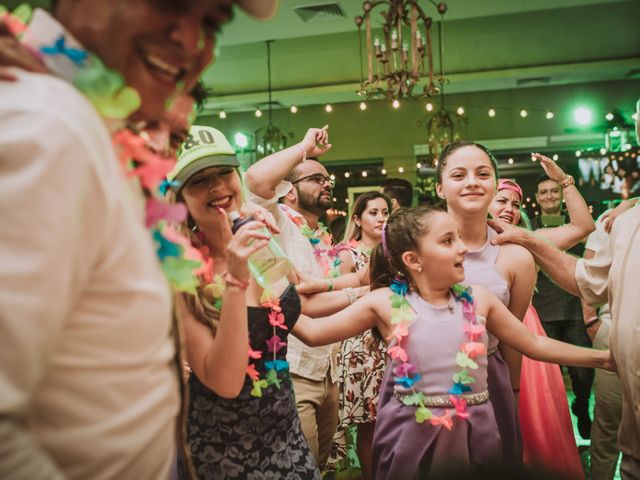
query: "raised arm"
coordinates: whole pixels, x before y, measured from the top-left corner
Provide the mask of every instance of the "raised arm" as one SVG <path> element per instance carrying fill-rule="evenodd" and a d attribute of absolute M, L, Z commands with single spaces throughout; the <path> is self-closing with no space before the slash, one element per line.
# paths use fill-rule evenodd
<path fill-rule="evenodd" d="M 596 350 L 575 346 L 546 337 L 534 335 L 494 296 L 489 292 L 485 290 L 480 294 L 476 294 L 477 301 L 486 305 L 487 311 L 487 328 L 503 342 L 525 355 L 536 360 L 574 366 L 601 368 L 614 371 L 614 368 L 609 350 Z M 478 287 L 474 287 L 474 293 L 476 292 Z"/>
<path fill-rule="evenodd" d="M 568 224 L 556 227 L 538 229 L 536 232 L 544 238 L 548 240 L 560 250 L 567 250 L 581 241 L 590 233 L 595 230 L 595 225 L 588 207 L 582 196 L 574 184 L 563 188 L 563 194 L 570 222 Z M 557 163 L 547 157 L 540 154 L 535 153 L 531 155 L 539 160 L 547 175 L 553 180 L 557 182 L 561 185 L 567 177 L 565 173 Z"/>
<path fill-rule="evenodd" d="M 535 233 L 506 223 L 499 220 L 489 220 L 488 223 L 500 233 L 492 239 L 492 244 L 513 243 L 521 245 L 528 249 L 533 255 L 535 260 L 551 279 L 559 285 L 559 286 L 573 295 L 581 296 L 575 279 L 576 262 L 576 258 L 559 250 L 540 237 Z"/>
<path fill-rule="evenodd" d="M 388 289 L 379 289 L 364 296 L 348 307 L 328 317 L 318 318 L 313 319 L 302 314 L 291 333 L 309 346 L 318 346 L 331 344 L 349 338 L 374 327 L 378 328 L 384 337 L 391 331 L 388 325 L 390 314 L 390 305 L 388 299 L 389 293 Z"/>
<path fill-rule="evenodd" d="M 248 190 L 259 197 L 269 199 L 275 197 L 275 190 L 278 185 L 287 175 L 290 171 L 307 157 L 317 157 L 328 151 L 332 147 L 328 142 L 327 125 L 321 129 L 313 128 L 308 130 L 301 142 L 264 158 L 251 166 L 245 174 L 245 179 Z"/>

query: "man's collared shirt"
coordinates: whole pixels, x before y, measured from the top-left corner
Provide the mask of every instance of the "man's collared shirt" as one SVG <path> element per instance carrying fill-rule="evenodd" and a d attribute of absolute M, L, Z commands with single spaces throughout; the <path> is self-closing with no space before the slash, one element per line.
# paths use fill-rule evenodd
<path fill-rule="evenodd" d="M 301 272 L 314 278 L 323 278 L 322 268 L 317 261 L 309 239 L 302 234 L 298 226 L 279 206 L 278 199 L 292 188 L 291 182 L 282 181 L 276 190 L 276 195 L 270 199 L 264 199 L 252 193 L 249 194 L 249 200 L 266 209 L 273 215 L 281 233 L 275 237 L 285 253 L 295 267 Z M 332 381 L 336 382 L 336 356 L 333 352 L 335 345 L 329 345 L 318 347 L 310 347 L 293 336 L 289 334 L 287 357 L 291 372 L 308 379 L 317 381 L 324 380 L 330 370 Z M 303 222 L 305 218 L 289 209 L 290 213 L 299 217 Z"/>
<path fill-rule="evenodd" d="M 175 351 L 171 335 L 171 296 L 155 254 L 153 242 L 114 153 L 109 132 L 91 104 L 68 82 L 51 75 L 34 74 L 12 69 L 18 81 L 0 83 L 0 291 L 0 478 L 23 479 L 166 479 L 175 450 L 175 421 L 179 405 L 178 377 L 172 363 Z M 36 12 L 26 38 L 34 49 L 65 33 L 63 27 L 41 10 Z"/>
<path fill-rule="evenodd" d="M 636 206 L 616 219 L 609 239 L 592 259 L 578 259 L 576 267 L 575 278 L 582 297 L 590 304 L 599 304 L 609 301 L 612 320 L 610 346 L 623 386 L 623 406 L 618 441 L 621 452 L 640 460 L 640 290 L 638 286 L 638 272 L 640 268 L 640 206 Z"/>

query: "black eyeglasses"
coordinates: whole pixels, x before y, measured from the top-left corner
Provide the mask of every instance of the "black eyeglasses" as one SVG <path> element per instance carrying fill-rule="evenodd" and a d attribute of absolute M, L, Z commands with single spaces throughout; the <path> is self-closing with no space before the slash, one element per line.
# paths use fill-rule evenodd
<path fill-rule="evenodd" d="M 330 187 L 333 188 L 335 187 L 335 180 L 320 173 L 310 175 L 306 176 L 292 182 L 294 184 L 304 181 L 310 181 L 315 183 L 319 185 L 324 185 L 325 182 L 329 183 Z"/>

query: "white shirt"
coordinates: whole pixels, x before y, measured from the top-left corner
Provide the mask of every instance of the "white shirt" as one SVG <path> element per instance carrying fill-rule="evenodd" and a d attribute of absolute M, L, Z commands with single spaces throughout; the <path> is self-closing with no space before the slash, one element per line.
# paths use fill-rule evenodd
<path fill-rule="evenodd" d="M 264 199 L 250 192 L 249 200 L 266 209 L 273 215 L 280 232 L 276 238 L 286 255 L 295 267 L 303 273 L 316 278 L 323 278 L 323 271 L 316 259 L 310 242 L 300 231 L 298 226 L 279 208 L 277 200 L 292 188 L 291 182 L 282 181 L 276 190 L 276 195 L 270 199 Z M 336 356 L 334 352 L 334 345 L 329 345 L 317 347 L 309 347 L 292 335 L 288 335 L 288 344 L 287 359 L 291 372 L 311 380 L 319 381 L 325 379 L 329 370 L 333 382 L 337 381 L 336 373 Z M 303 216 L 293 213 L 298 216 L 304 221 Z"/>
<path fill-rule="evenodd" d="M 174 348 L 171 336 L 171 295 L 155 255 L 153 243 L 115 157 L 107 128 L 89 102 L 70 84 L 55 77 L 14 70 L 17 82 L 0 82 L 0 318 L 0 478 L 30 480 L 59 478 L 103 480 L 110 479 L 166 479 L 174 451 L 175 422 L 179 404 L 178 378 L 173 366 Z M 32 31 L 60 35 L 61 25 L 39 10 L 31 23 Z"/>
<path fill-rule="evenodd" d="M 608 210 L 602 214 L 595 223 L 595 231 L 588 236 L 585 246 L 585 248 L 595 252 L 599 251 L 606 243 L 609 237 L 609 236 L 605 229 L 605 221 L 602 216 L 612 210 Z M 605 302 L 598 310 L 598 317 L 601 321 L 611 327 L 611 316 L 609 304 Z"/>
<path fill-rule="evenodd" d="M 622 416 L 618 438 L 619 449 L 625 454 L 640 460 L 640 299 L 637 274 L 640 269 L 640 205 L 631 209 L 616 219 L 609 239 L 591 260 L 579 259 L 576 265 L 575 278 L 582 297 L 590 304 L 597 304 L 608 300 L 611 310 L 612 321 L 610 341 L 610 346 L 623 387 Z"/>

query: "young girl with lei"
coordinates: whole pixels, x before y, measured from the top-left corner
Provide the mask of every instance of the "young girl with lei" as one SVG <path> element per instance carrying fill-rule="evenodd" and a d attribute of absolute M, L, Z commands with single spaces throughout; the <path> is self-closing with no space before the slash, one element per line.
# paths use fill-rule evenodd
<path fill-rule="evenodd" d="M 333 440 L 332 452 L 329 461 L 329 468 L 341 470 L 360 467 L 363 480 L 371 479 L 371 449 L 376 416 L 378 398 L 386 363 L 386 344 L 377 336 L 368 330 L 343 342 L 341 348 L 337 363 L 339 395 L 339 424 Z M 345 231 L 343 242 L 349 248 L 339 253 L 340 271 L 343 275 L 367 269 L 372 250 L 381 241 L 382 229 L 391 209 L 391 199 L 376 190 L 360 194 L 354 204 L 351 217 Z"/>
<path fill-rule="evenodd" d="M 518 406 L 523 444 L 524 463 L 532 465 L 540 465 L 567 478 L 575 479 L 584 478 L 584 473 L 576 444 L 562 375 L 559 366 L 522 358 L 521 387 Z M 563 189 L 567 209 L 570 219 L 570 223 L 558 227 L 537 229 L 537 233 L 559 248 L 564 250 L 573 246 L 593 230 L 594 224 L 587 205 L 575 186 L 571 184 Z M 519 185 L 511 180 L 501 179 L 498 183 L 497 192 L 488 210 L 492 217 L 526 228 L 531 229 L 526 215 L 521 209 L 523 193 Z M 539 161 L 548 177 L 562 185 L 567 176 L 561 168 L 552 160 L 540 154 L 532 154 L 532 158 Z M 522 323 L 533 333 L 537 335 L 546 336 L 534 306 L 530 304 Z"/>
<path fill-rule="evenodd" d="M 490 465 L 501 458 L 500 438 L 487 387 L 487 358 L 488 338 L 485 327 L 504 342 L 527 355 L 540 360 L 613 369 L 609 352 L 586 349 L 531 334 L 492 293 L 482 286 L 463 287 L 466 248 L 459 237 L 457 223 L 444 211 L 426 207 L 401 209 L 390 217 L 385 229 L 382 242 L 374 251 L 372 261 L 372 292 L 341 312 L 326 318 L 312 319 L 302 316 L 292 332 L 311 345 L 331 343 L 375 327 L 387 341 L 391 362 L 388 366 L 379 405 L 373 448 L 374 478 L 401 480 Z"/>
<path fill-rule="evenodd" d="M 247 260 L 251 254 L 266 245 L 268 238 L 263 231 L 268 214 L 264 212 L 253 217 L 257 220 L 241 227 L 232 235 L 227 214 L 242 209 L 242 185 L 234 149 L 220 132 L 212 128 L 193 126 L 184 145 L 176 168 L 169 176 L 173 196 L 185 203 L 188 209 L 187 228 L 192 244 L 200 249 L 208 260 L 208 268 L 202 271 L 196 295 L 178 295 L 176 309 L 183 322 L 188 363 L 192 373 L 188 379 L 190 395 L 187 435 L 193 463 L 199 478 L 275 478 L 320 479 L 320 474 L 301 429 L 286 361 L 287 337 L 300 314 L 300 300 L 292 285 L 282 285 L 283 291 L 265 292 L 249 274 Z M 188 478 L 182 458 L 178 465 L 179 478 Z"/>
<path fill-rule="evenodd" d="M 519 245 L 508 244 L 497 246 L 491 244 L 491 240 L 497 233 L 487 225 L 488 210 L 495 194 L 498 175 L 497 162 L 489 150 L 481 145 L 466 140 L 447 145 L 440 155 L 436 169 L 436 189 L 439 197 L 445 200 L 448 212 L 456 222 L 462 238 L 469 251 L 466 256 L 464 285 L 479 284 L 492 291 L 517 318 L 523 319 L 531 300 L 536 279 L 535 263 L 531 254 Z M 519 421 L 516 406 L 520 383 L 520 370 L 521 356 L 507 345 L 500 345 L 496 337 L 489 334 L 488 386 L 502 442 L 503 460 L 508 463 L 522 463 L 522 445 Z"/>

